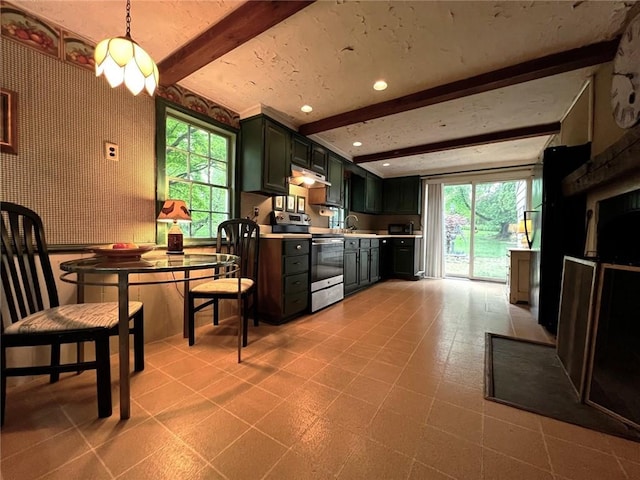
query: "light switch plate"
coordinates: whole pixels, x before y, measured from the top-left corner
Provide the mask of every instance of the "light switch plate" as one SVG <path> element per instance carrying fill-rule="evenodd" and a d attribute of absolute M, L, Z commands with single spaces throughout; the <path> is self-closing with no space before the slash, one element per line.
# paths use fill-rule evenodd
<path fill-rule="evenodd" d="M 104 155 L 105 159 L 115 161 L 119 161 L 119 149 L 118 145 L 110 142 L 105 141 L 104 146 Z"/>

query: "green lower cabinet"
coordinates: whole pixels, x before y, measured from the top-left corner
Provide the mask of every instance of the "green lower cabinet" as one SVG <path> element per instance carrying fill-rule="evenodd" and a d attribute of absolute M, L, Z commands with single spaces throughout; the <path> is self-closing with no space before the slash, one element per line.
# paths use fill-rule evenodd
<path fill-rule="evenodd" d="M 373 246 L 370 250 L 370 283 L 374 283 L 379 281 L 381 277 L 380 274 L 380 247 L 373 248 Z"/>
<path fill-rule="evenodd" d="M 390 259 L 388 276 L 392 278 L 401 278 L 413 280 L 417 280 L 422 272 L 419 270 L 420 260 L 421 238 L 392 238 L 387 246 Z"/>
<path fill-rule="evenodd" d="M 349 251 L 345 250 L 344 257 L 344 274 L 343 278 L 344 282 L 344 293 L 346 294 L 351 293 L 359 288 L 358 279 L 359 278 L 358 271 L 358 251 L 356 250 Z"/>
<path fill-rule="evenodd" d="M 370 248 L 361 248 L 359 251 L 359 285 L 361 288 L 366 286 L 370 284 Z"/>
<path fill-rule="evenodd" d="M 352 293 L 375 283 L 380 280 L 379 263 L 380 255 L 379 240 L 366 238 L 358 239 L 350 238 L 345 241 L 344 266 L 344 291 L 345 295 Z"/>

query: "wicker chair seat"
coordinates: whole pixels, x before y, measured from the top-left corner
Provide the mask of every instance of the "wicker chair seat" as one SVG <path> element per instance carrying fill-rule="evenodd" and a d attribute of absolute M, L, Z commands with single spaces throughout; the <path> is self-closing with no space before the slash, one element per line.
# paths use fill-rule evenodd
<path fill-rule="evenodd" d="M 47 309 L 32 314 L 8 326 L 4 331 L 5 335 L 17 334 L 65 332 L 90 328 L 104 328 L 109 329 L 115 327 L 118 323 L 118 302 L 106 302 L 104 303 L 92 303 L 65 305 Z M 135 301 L 129 303 L 129 316 L 133 316 L 142 308 L 143 304 Z"/>
<path fill-rule="evenodd" d="M 193 287 L 191 291 L 196 293 L 219 294 L 231 294 L 238 293 L 238 278 L 221 278 L 203 283 Z M 254 284 L 254 280 L 247 278 L 240 278 L 240 289 L 241 293 L 247 292 Z"/>

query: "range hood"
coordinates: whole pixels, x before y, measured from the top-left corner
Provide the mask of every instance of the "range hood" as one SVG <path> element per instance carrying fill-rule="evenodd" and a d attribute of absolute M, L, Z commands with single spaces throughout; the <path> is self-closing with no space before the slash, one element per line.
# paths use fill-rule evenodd
<path fill-rule="evenodd" d="M 331 183 L 327 182 L 324 175 L 308 170 L 296 165 L 291 165 L 291 177 L 289 177 L 289 183 L 295 185 L 307 188 L 323 188 L 327 186 L 331 186 Z"/>

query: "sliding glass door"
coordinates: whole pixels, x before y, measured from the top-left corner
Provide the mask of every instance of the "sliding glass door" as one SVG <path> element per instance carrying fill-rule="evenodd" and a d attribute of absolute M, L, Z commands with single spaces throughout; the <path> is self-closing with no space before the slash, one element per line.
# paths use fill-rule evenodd
<path fill-rule="evenodd" d="M 506 281 L 508 272 L 507 255 L 509 249 L 519 247 L 522 234 L 518 233 L 518 222 L 526 207 L 526 180 L 507 181 L 478 183 L 444 186 L 444 255 L 445 275 L 499 281 Z"/>
<path fill-rule="evenodd" d="M 462 185 L 447 185 L 443 186 L 444 198 L 444 230 L 443 234 L 444 242 L 444 270 L 445 276 L 469 276 L 471 252 L 471 235 L 472 187 L 469 183 Z"/>

